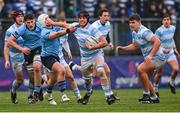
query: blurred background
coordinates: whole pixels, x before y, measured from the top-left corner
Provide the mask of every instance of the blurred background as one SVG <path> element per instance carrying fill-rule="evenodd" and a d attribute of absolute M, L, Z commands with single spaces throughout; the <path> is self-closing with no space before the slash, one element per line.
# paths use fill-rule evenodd
<path fill-rule="evenodd" d="M 176 26 L 176 32 L 174 37 L 176 45 L 178 50 L 180 50 L 180 0 L 0 0 L 0 69 L 1 67 L 0 76 L 0 90 L 8 90 L 11 83 L 14 78 L 12 70 L 5 70 L 4 67 L 3 49 L 4 43 L 4 36 L 7 29 L 13 22 L 11 17 L 14 10 L 22 10 L 25 14 L 32 13 L 37 17 L 40 14 L 44 12 L 48 14 L 52 18 L 57 21 L 62 18 L 66 18 L 67 22 L 70 23 L 76 21 L 76 17 L 80 10 L 85 10 L 89 12 L 91 18 L 90 19 L 91 23 L 95 21 L 98 17 L 97 15 L 97 11 L 102 8 L 106 8 L 109 9 L 111 17 L 110 21 L 111 23 L 111 39 L 112 43 L 116 46 L 121 45 L 127 45 L 132 42 L 131 36 L 131 32 L 129 28 L 128 21 L 129 16 L 134 13 L 138 13 L 142 18 L 142 23 L 154 32 L 161 24 L 161 18 L 164 14 L 169 13 L 172 19 L 172 24 Z M 137 71 L 136 69 L 140 62 L 142 62 L 143 58 L 140 51 L 124 52 L 118 52 L 106 47 L 104 49 L 107 63 L 108 63 L 111 69 L 111 75 L 112 80 L 113 88 L 126 88 L 139 87 L 137 76 Z M 74 57 L 74 62 L 80 64 L 79 47 L 76 40 L 72 34 L 70 34 L 68 39 L 71 50 Z M 167 84 L 171 70 L 167 64 L 163 67 L 165 68 L 161 82 L 160 87 L 167 87 Z M 80 72 L 74 72 L 76 78 L 80 87 L 83 83 L 80 76 L 82 76 Z M 180 80 L 179 75 L 176 80 L 176 85 L 180 85 Z M 95 79 L 95 84 L 97 83 L 98 88 L 99 81 Z M 26 79 L 24 84 L 26 86 Z"/>

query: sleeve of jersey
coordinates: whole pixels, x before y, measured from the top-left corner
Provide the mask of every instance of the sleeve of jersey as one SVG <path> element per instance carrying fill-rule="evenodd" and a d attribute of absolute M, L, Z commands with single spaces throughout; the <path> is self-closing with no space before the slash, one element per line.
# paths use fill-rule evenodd
<path fill-rule="evenodd" d="M 26 29 L 25 25 L 23 25 L 19 27 L 13 34 L 13 36 L 17 39 L 24 34 Z"/>
<path fill-rule="evenodd" d="M 99 38 L 104 35 L 99 31 L 97 29 L 93 29 L 91 33 L 93 37 L 94 36 L 95 38 Z"/>
<path fill-rule="evenodd" d="M 111 43 L 109 31 L 106 38 L 106 39 L 109 45 L 110 41 Z"/>
<path fill-rule="evenodd" d="M 152 41 L 150 40 L 152 39 L 154 35 L 152 31 L 148 30 L 147 30 L 143 33 L 143 37 L 148 41 Z"/>
<path fill-rule="evenodd" d="M 157 31 L 156 29 L 155 34 L 156 35 L 159 37 L 161 37 L 161 33 L 158 29 Z"/>
<path fill-rule="evenodd" d="M 11 32 L 7 31 L 6 30 L 5 36 L 5 40 L 6 42 L 11 35 Z"/>
<path fill-rule="evenodd" d="M 49 31 L 43 31 L 41 35 L 44 39 L 49 39 L 49 36 L 51 32 Z M 44 29 L 43 28 L 43 30 L 44 30 Z"/>
<path fill-rule="evenodd" d="M 137 45 L 134 39 L 134 34 L 132 32 L 132 43 L 136 45 Z"/>

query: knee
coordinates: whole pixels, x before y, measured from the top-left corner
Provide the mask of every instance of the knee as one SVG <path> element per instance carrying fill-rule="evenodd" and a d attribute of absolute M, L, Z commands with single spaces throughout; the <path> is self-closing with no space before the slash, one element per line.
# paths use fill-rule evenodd
<path fill-rule="evenodd" d="M 138 66 L 137 70 L 139 74 L 144 72 L 142 67 L 140 66 Z"/>
<path fill-rule="evenodd" d="M 41 70 L 41 65 L 39 64 L 35 64 L 33 65 L 34 71 L 36 71 L 40 72 Z"/>
<path fill-rule="evenodd" d="M 98 76 L 102 76 L 105 75 L 105 72 L 102 68 L 101 70 L 97 70 L 97 74 Z"/>
<path fill-rule="evenodd" d="M 22 84 L 23 82 L 23 78 L 19 79 L 16 80 L 17 84 Z"/>
<path fill-rule="evenodd" d="M 172 70 L 176 73 L 180 72 L 179 71 L 179 68 L 177 67 Z"/>

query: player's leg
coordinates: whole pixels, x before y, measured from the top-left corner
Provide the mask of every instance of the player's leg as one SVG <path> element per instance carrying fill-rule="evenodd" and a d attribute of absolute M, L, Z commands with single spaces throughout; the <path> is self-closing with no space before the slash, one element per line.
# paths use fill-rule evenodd
<path fill-rule="evenodd" d="M 80 92 L 80 91 L 75 80 L 71 70 L 70 70 L 69 66 L 67 66 L 65 67 L 66 73 L 66 75 L 65 76 L 69 83 L 70 83 L 71 87 L 73 90 L 75 97 L 76 95 L 77 101 L 80 101 L 81 97 L 82 99 Z"/>
<path fill-rule="evenodd" d="M 11 91 L 11 99 L 12 103 L 17 104 L 18 103 L 17 96 L 16 90 L 17 92 L 17 90 L 23 82 L 23 63 L 19 62 L 12 62 L 12 65 L 14 73 L 16 79 L 13 81 Z"/>
<path fill-rule="evenodd" d="M 93 70 L 92 65 L 93 67 L 92 63 L 93 65 L 93 59 L 91 58 L 81 58 L 81 64 L 82 70 L 83 78 L 85 82 L 85 87 L 87 91 L 84 96 L 82 100 L 82 104 L 87 104 L 89 101 L 91 94 L 92 96 L 93 91 L 92 87 L 93 83 L 93 79 L 92 76 Z"/>
<path fill-rule="evenodd" d="M 43 97 L 41 85 L 41 80 L 42 82 L 41 75 L 42 65 L 40 55 L 35 55 L 33 59 L 33 63 L 34 75 L 34 95 L 37 101 L 39 98 L 39 100 L 43 100 Z"/>
<path fill-rule="evenodd" d="M 110 87 L 111 89 L 111 84 L 110 71 L 111 73 L 109 66 L 108 67 L 107 63 L 104 63 L 106 75 L 109 81 Z M 114 95 L 112 90 L 111 92 L 112 97 L 113 96 L 115 100 L 120 100 L 120 98 L 119 97 Z"/>
<path fill-rule="evenodd" d="M 48 77 L 49 78 L 47 82 L 47 89 L 45 93 L 44 94 L 44 98 L 48 100 L 51 105 L 55 105 L 57 104 L 54 100 L 52 96 L 52 90 L 55 84 L 56 83 L 58 82 L 58 87 L 59 85 L 59 83 L 64 82 L 64 68 L 59 62 L 59 57 L 49 56 L 45 57 L 41 57 L 42 62 L 44 66 L 50 70 L 50 74 L 49 72 Z M 61 81 L 56 81 L 58 76 Z"/>
<path fill-rule="evenodd" d="M 34 76 L 33 67 L 31 63 L 29 66 L 28 64 L 25 68 L 27 71 L 29 79 L 29 87 L 28 85 L 29 90 L 28 101 L 29 104 L 32 104 L 34 102 L 33 99 L 34 83 Z"/>
<path fill-rule="evenodd" d="M 163 67 L 162 66 L 158 68 L 154 76 L 154 88 L 157 96 L 159 97 L 158 89 L 159 83 L 159 82 L 161 78 L 163 70 Z"/>
<path fill-rule="evenodd" d="M 74 71 L 82 71 L 82 69 L 80 65 L 76 64 L 72 61 L 70 61 L 68 65 L 69 65 L 70 69 Z"/>
<path fill-rule="evenodd" d="M 173 58 L 173 59 L 168 61 L 168 64 L 171 66 L 172 70 L 169 83 L 168 83 L 170 87 L 172 93 L 175 94 L 176 94 L 175 83 L 175 79 L 179 71 L 179 67 L 178 62 L 176 58 L 177 57 Z"/>
<path fill-rule="evenodd" d="M 152 102 L 150 100 L 150 89 L 153 96 L 156 95 L 154 89 L 153 91 L 153 87 L 149 78 L 149 77 L 148 73 L 152 71 L 154 68 L 154 63 L 152 61 L 148 63 L 148 66 L 146 62 L 144 62 L 139 65 L 137 71 L 138 69 L 139 80 L 141 83 L 143 87 L 143 96 L 139 98 L 139 101 L 143 103 L 148 103 Z"/>
<path fill-rule="evenodd" d="M 96 76 L 98 76 L 99 77 L 101 82 L 101 86 L 104 92 L 105 96 L 107 100 L 107 103 L 110 105 L 114 103 L 115 102 L 115 98 L 113 98 L 111 92 L 112 92 L 109 80 L 108 80 L 105 69 L 105 65 L 104 58 L 102 57 L 98 57 L 96 60 L 95 64 L 95 68 L 93 69 L 96 69 L 96 73 L 97 71 Z"/>

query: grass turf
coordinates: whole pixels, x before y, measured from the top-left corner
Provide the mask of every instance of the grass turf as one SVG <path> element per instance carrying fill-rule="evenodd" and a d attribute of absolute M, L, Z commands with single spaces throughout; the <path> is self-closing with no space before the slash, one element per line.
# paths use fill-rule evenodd
<path fill-rule="evenodd" d="M 156 104 L 143 104 L 138 102 L 138 98 L 142 95 L 142 90 L 140 89 L 118 89 L 120 90 L 115 90 L 115 91 L 120 98 L 121 100 L 116 102 L 112 105 L 107 105 L 106 101 L 105 101 L 103 92 L 100 90 L 96 90 L 94 91 L 89 103 L 86 105 L 82 105 L 77 103 L 72 91 L 68 91 L 67 94 L 70 99 L 71 99 L 69 103 L 64 103 L 60 102 L 59 92 L 56 91 L 52 93 L 57 103 L 57 105 L 55 106 L 49 105 L 49 103 L 45 100 L 41 102 L 37 102 L 36 104 L 28 104 L 27 99 L 28 92 L 18 92 L 18 99 L 19 103 L 15 105 L 11 103 L 10 98 L 10 93 L 8 92 L 0 92 L 0 112 L 137 112 L 141 111 L 146 112 L 155 112 L 153 111 L 160 112 L 180 112 L 180 89 L 177 89 L 177 94 L 175 95 L 171 94 L 170 90 L 168 89 L 161 89 L 159 90 L 160 96 L 160 103 Z M 81 91 L 81 94 L 84 95 L 85 91 Z"/>

